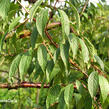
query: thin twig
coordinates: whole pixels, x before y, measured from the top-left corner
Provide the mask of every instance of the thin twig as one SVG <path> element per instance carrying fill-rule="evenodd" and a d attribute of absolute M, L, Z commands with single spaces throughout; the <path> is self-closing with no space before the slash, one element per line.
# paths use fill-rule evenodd
<path fill-rule="evenodd" d="M 88 4 L 89 0 L 86 0 L 86 1 L 83 8 L 82 9 L 81 13 L 80 14 L 81 17 L 84 12 Z"/>
<path fill-rule="evenodd" d="M 69 58 L 69 62 L 78 69 L 78 71 L 82 72 L 88 79 L 88 74 L 84 72 L 79 68 L 78 64 L 77 64 L 74 62 Z"/>
<path fill-rule="evenodd" d="M 91 65 L 99 74 L 104 76 L 105 77 L 107 76 L 103 73 L 105 72 L 103 72 L 95 65 L 91 64 Z"/>
<path fill-rule="evenodd" d="M 58 0 L 56 0 L 55 4 L 54 5 L 54 10 L 56 7 L 57 2 L 58 4 Z"/>
<path fill-rule="evenodd" d="M 29 14 L 29 11 L 18 1 L 20 0 L 16 0 L 16 3 L 17 1 L 20 5 L 26 12 L 27 13 Z"/>
<path fill-rule="evenodd" d="M 48 53 L 53 60 L 53 55 L 52 54 L 49 50 L 44 40 L 43 44 L 46 48 Z"/>

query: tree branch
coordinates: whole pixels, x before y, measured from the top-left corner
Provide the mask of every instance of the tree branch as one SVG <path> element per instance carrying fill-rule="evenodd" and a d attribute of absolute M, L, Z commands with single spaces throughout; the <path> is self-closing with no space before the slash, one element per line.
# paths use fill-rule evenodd
<path fill-rule="evenodd" d="M 81 17 L 84 12 L 88 4 L 89 0 L 86 0 L 86 1 L 83 8 L 82 9 L 81 13 L 80 14 Z"/>
<path fill-rule="evenodd" d="M 11 85 L 6 83 L 0 84 L 0 88 L 5 88 L 3 89 L 8 88 L 9 90 L 12 89 L 25 88 L 41 88 L 41 85 L 43 84 L 39 83 L 33 83 L 27 82 L 24 82 L 20 83 L 14 83 Z M 43 88 L 49 88 L 50 86 L 50 84 L 44 84 Z M 65 87 L 67 85 L 61 84 L 61 86 Z M 75 84 L 74 86 L 75 90 L 77 88 Z"/>
<path fill-rule="evenodd" d="M 0 88 L 5 88 L 12 89 L 25 88 L 41 88 L 41 83 L 31 83 L 27 82 L 23 82 L 21 83 L 14 83 L 13 85 L 7 84 L 0 84 Z M 49 84 L 44 84 L 43 88 L 49 88 Z"/>
<path fill-rule="evenodd" d="M 18 1 L 20 0 L 16 0 L 16 2 L 20 3 L 19 4 L 26 12 L 27 13 L 29 14 L 29 11 Z"/>

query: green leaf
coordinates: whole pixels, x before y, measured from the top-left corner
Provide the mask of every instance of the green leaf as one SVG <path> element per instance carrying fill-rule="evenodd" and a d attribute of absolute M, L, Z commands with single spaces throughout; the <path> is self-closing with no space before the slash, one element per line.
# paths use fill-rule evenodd
<path fill-rule="evenodd" d="M 43 11 L 42 9 L 36 18 L 36 26 L 39 33 L 43 38 L 45 35 L 44 31 L 45 33 L 45 28 L 48 21 L 48 17 L 49 19 L 48 14 L 48 9 L 43 9 Z"/>
<path fill-rule="evenodd" d="M 77 101 L 77 105 L 78 109 L 80 109 L 80 107 L 83 109 L 83 107 L 82 108 L 81 105 L 83 106 L 83 103 L 84 105 L 84 109 L 91 109 L 92 107 L 92 100 L 90 95 L 88 91 L 86 90 L 88 89 L 85 89 L 80 81 L 76 80 L 76 84 L 78 92 L 82 95 L 82 100 L 81 98 L 79 104 Z M 76 98 L 77 100 L 79 99 L 77 98 Z M 77 97 L 78 97 L 78 96 L 77 95 Z M 82 104 L 81 103 L 82 101 Z"/>
<path fill-rule="evenodd" d="M 46 105 L 47 109 L 49 109 L 50 106 L 58 101 L 59 94 L 61 89 L 60 85 L 56 85 L 52 87 L 49 89 L 48 95 L 46 101 Z"/>
<path fill-rule="evenodd" d="M 6 19 L 5 18 L 8 14 L 8 12 L 10 8 L 10 0 L 0 0 L 0 17 L 1 15 L 2 19 Z"/>
<path fill-rule="evenodd" d="M 51 73 L 53 69 L 54 65 L 54 64 L 53 60 L 49 61 L 48 60 L 46 71 L 47 82 L 49 82 L 50 79 L 49 76 Z"/>
<path fill-rule="evenodd" d="M 96 53 L 94 46 L 88 39 L 89 38 L 84 37 L 87 47 L 91 56 L 93 57 Z"/>
<path fill-rule="evenodd" d="M 26 74 L 29 68 L 32 61 L 32 51 L 30 49 L 29 51 L 23 54 L 21 59 L 20 62 L 19 66 L 20 76 L 21 80 L 23 80 L 24 76 L 23 78 L 24 74 Z"/>
<path fill-rule="evenodd" d="M 52 71 L 49 76 L 50 80 L 50 81 L 59 73 L 60 69 L 59 65 L 57 64 L 56 63 Z"/>
<path fill-rule="evenodd" d="M 81 95 L 82 94 L 77 93 L 74 93 L 74 97 L 76 102 L 76 109 L 83 109 L 84 103 L 83 99 Z"/>
<path fill-rule="evenodd" d="M 104 64 L 102 60 L 101 60 L 99 56 L 96 55 L 94 56 L 97 62 L 101 67 L 101 68 L 104 72 Z"/>
<path fill-rule="evenodd" d="M 106 2 L 106 0 L 101 0 L 102 2 Z"/>
<path fill-rule="evenodd" d="M 99 82 L 101 93 L 103 100 L 104 103 L 109 93 L 109 84 L 108 80 L 104 77 L 103 76 L 99 76 Z"/>
<path fill-rule="evenodd" d="M 62 90 L 60 94 L 59 99 L 58 109 L 66 109 L 66 105 L 64 97 L 64 90 Z"/>
<path fill-rule="evenodd" d="M 3 44 L 5 40 L 6 35 L 7 37 L 8 32 L 6 32 L 2 37 L 0 40 L 0 50 L 1 52 L 3 48 Z"/>
<path fill-rule="evenodd" d="M 44 0 L 39 0 L 36 2 L 35 3 L 31 9 L 30 10 L 29 16 L 30 16 L 31 21 L 32 21 L 35 15 L 38 8 L 41 4 L 43 1 Z"/>
<path fill-rule="evenodd" d="M 80 27 L 80 17 L 78 12 L 74 5 L 70 2 L 66 1 L 66 3 L 68 3 L 74 12 L 76 16 L 77 28 L 79 31 Z"/>
<path fill-rule="evenodd" d="M 64 39 L 66 35 L 68 38 L 70 31 L 70 24 L 68 16 L 66 14 L 63 10 L 59 10 L 60 16 L 61 16 L 61 20 L 62 28 L 63 37 Z"/>
<path fill-rule="evenodd" d="M 60 54 L 60 49 L 58 47 L 54 54 L 54 60 L 53 58 L 54 62 L 55 63 L 58 58 Z"/>
<path fill-rule="evenodd" d="M 35 46 L 38 34 L 37 28 L 35 27 L 34 26 L 30 39 L 31 37 L 31 45 L 33 49 Z"/>
<path fill-rule="evenodd" d="M 88 49 L 83 40 L 79 38 L 79 41 L 81 46 L 82 52 L 82 56 L 85 63 L 88 63 L 89 59 L 89 53 Z"/>
<path fill-rule="evenodd" d="M 69 43 L 67 41 L 65 44 L 61 44 L 60 47 L 60 54 L 63 62 L 65 66 L 66 71 L 68 74 L 69 66 Z"/>
<path fill-rule="evenodd" d="M 88 89 L 90 94 L 93 99 L 94 95 L 95 97 L 99 86 L 99 82 L 98 73 L 97 72 L 93 72 L 89 75 L 88 82 Z"/>
<path fill-rule="evenodd" d="M 9 32 L 13 30 L 13 29 L 18 23 L 21 18 L 22 17 L 18 17 L 14 19 L 9 26 Z"/>
<path fill-rule="evenodd" d="M 86 91 L 84 87 L 83 86 L 80 81 L 76 80 L 76 84 L 78 92 L 82 95 L 85 96 L 86 95 Z"/>
<path fill-rule="evenodd" d="M 92 109 L 92 101 L 91 97 L 89 93 L 87 93 L 86 95 L 85 93 L 85 97 L 83 94 L 84 102 L 84 109 Z"/>
<path fill-rule="evenodd" d="M 74 88 L 73 90 L 73 84 L 70 84 L 65 87 L 64 95 L 64 99 L 66 104 L 68 108 L 69 109 L 69 105 L 71 100 L 72 100 L 73 92 Z"/>
<path fill-rule="evenodd" d="M 18 54 L 12 62 L 11 66 L 10 67 L 9 74 L 9 78 L 11 82 L 11 79 L 14 75 L 15 77 L 15 74 L 18 69 L 19 65 L 22 55 L 20 54 Z"/>
<path fill-rule="evenodd" d="M 45 46 L 43 45 L 42 45 L 38 48 L 37 53 L 37 58 L 40 66 L 43 71 L 44 73 L 46 68 L 47 62 L 47 51 Z"/>
<path fill-rule="evenodd" d="M 69 35 L 68 39 L 73 53 L 73 60 L 77 54 L 78 48 L 78 39 L 73 33 Z"/>

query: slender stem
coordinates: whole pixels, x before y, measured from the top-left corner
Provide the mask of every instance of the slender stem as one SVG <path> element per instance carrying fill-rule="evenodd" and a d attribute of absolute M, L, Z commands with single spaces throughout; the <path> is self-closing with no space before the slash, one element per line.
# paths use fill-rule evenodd
<path fill-rule="evenodd" d="M 17 1 L 20 5 L 26 12 L 27 13 L 29 14 L 29 11 L 18 1 L 20 0 L 16 0 L 16 3 Z"/>
<path fill-rule="evenodd" d="M 49 55 L 50 55 L 51 59 L 53 59 L 53 55 L 52 54 L 49 50 L 44 40 L 43 44 L 46 48 Z"/>
<path fill-rule="evenodd" d="M 82 9 L 81 13 L 80 14 L 81 17 L 84 12 L 88 4 L 89 0 L 86 0 L 86 1 L 83 8 Z"/>

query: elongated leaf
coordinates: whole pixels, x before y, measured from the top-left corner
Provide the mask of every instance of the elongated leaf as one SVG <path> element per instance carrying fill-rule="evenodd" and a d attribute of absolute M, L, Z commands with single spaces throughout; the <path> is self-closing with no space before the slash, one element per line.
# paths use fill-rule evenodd
<path fill-rule="evenodd" d="M 0 50 L 1 52 L 3 48 L 3 44 L 5 40 L 5 38 L 8 33 L 7 31 L 2 37 L 0 40 Z"/>
<path fill-rule="evenodd" d="M 65 100 L 64 97 L 64 90 L 62 90 L 60 96 L 59 95 L 59 100 L 58 109 L 67 109 L 66 106 Z"/>
<path fill-rule="evenodd" d="M 73 89 L 74 91 L 73 86 L 73 84 L 70 84 L 65 87 L 64 96 L 65 102 L 68 108 L 69 109 L 69 104 L 71 100 L 73 95 Z"/>
<path fill-rule="evenodd" d="M 96 95 L 99 85 L 99 81 L 98 74 L 97 72 L 93 72 L 89 75 L 88 82 L 88 89 L 90 94 L 92 98 Z"/>
<path fill-rule="evenodd" d="M 60 49 L 58 47 L 54 54 L 54 64 L 58 58 L 60 53 Z"/>
<path fill-rule="evenodd" d="M 82 95 L 85 96 L 86 95 L 86 91 L 84 87 L 83 86 L 80 81 L 76 80 L 76 84 L 78 92 Z"/>
<path fill-rule="evenodd" d="M 47 82 L 49 82 L 50 78 L 49 77 L 53 69 L 54 65 L 54 64 L 53 60 L 49 61 L 48 61 L 46 70 L 46 74 Z"/>
<path fill-rule="evenodd" d="M 63 39 L 66 35 L 68 38 L 70 31 L 70 26 L 69 19 L 65 12 L 63 10 L 59 10 L 60 15 L 61 17 L 61 21 L 62 27 Z"/>
<path fill-rule="evenodd" d="M 69 43 L 67 41 L 66 44 L 61 44 L 60 47 L 60 54 L 63 62 L 65 66 L 66 72 L 68 72 L 69 68 Z"/>
<path fill-rule="evenodd" d="M 97 62 L 101 67 L 101 68 L 104 72 L 104 64 L 102 60 L 101 60 L 99 56 L 96 55 L 94 56 Z"/>
<path fill-rule="evenodd" d="M 74 93 L 74 97 L 76 102 L 76 109 L 83 109 L 84 103 L 83 99 L 81 95 L 82 94 Z"/>
<path fill-rule="evenodd" d="M 102 97 L 103 99 L 103 101 L 104 103 L 109 93 L 109 83 L 107 79 L 102 76 L 99 76 L 99 83 Z"/>
<path fill-rule="evenodd" d="M 61 88 L 59 85 L 56 85 L 52 87 L 49 89 L 48 95 L 46 101 L 46 105 L 47 109 L 49 109 L 50 106 L 58 101 L 58 99 Z"/>
<path fill-rule="evenodd" d="M 41 4 L 43 1 L 44 0 L 39 0 L 36 2 L 35 3 L 31 9 L 30 8 L 30 13 L 29 13 L 31 21 L 33 20 L 33 16 L 34 17 L 36 12 L 38 8 Z"/>
<path fill-rule="evenodd" d="M 30 66 L 32 59 L 32 51 L 30 49 L 29 51 L 23 54 L 19 65 L 19 68 L 21 80 L 23 80 L 24 76 L 23 78 L 24 74 L 26 74 Z"/>
<path fill-rule="evenodd" d="M 69 40 L 70 45 L 73 53 L 73 58 L 75 58 L 76 54 L 77 56 L 78 46 L 78 39 L 74 34 L 70 34 L 68 38 Z"/>
<path fill-rule="evenodd" d="M 91 56 L 92 56 L 93 58 L 96 53 L 94 46 L 90 41 L 90 39 L 89 41 L 86 37 L 84 38 L 88 49 Z"/>
<path fill-rule="evenodd" d="M 48 19 L 48 9 L 45 9 L 41 10 L 41 11 L 37 17 L 36 20 L 36 26 L 39 33 L 43 38 L 45 35 L 44 33 L 45 29 Z"/>
<path fill-rule="evenodd" d="M 18 23 L 21 18 L 22 17 L 18 17 L 16 18 L 15 18 L 9 26 L 9 32 L 13 30 L 13 29 Z"/>
<path fill-rule="evenodd" d="M 37 53 L 37 57 L 39 64 L 43 71 L 44 73 L 46 68 L 47 62 L 47 51 L 45 46 L 43 45 L 42 45 L 38 48 Z"/>
<path fill-rule="evenodd" d="M 59 73 L 60 69 L 59 65 L 57 64 L 56 63 L 52 71 L 49 76 L 50 80 L 50 81 Z"/>
<path fill-rule="evenodd" d="M 82 52 L 82 56 L 85 63 L 88 63 L 89 59 L 89 53 L 88 49 L 83 40 L 79 38 L 79 41 L 81 46 Z"/>
<path fill-rule="evenodd" d="M 31 38 L 31 45 L 33 49 L 35 46 L 35 45 L 37 38 L 38 32 L 36 27 L 34 27 L 30 38 Z"/>
<path fill-rule="evenodd" d="M 12 77 L 16 75 L 15 74 L 18 69 L 19 65 L 22 55 L 20 54 L 16 56 L 16 57 L 12 62 L 11 67 L 10 65 L 9 76 L 10 81 Z"/>
<path fill-rule="evenodd" d="M 4 19 L 7 15 L 10 8 L 10 0 L 0 0 L 0 16 Z"/>
<path fill-rule="evenodd" d="M 70 2 L 66 1 L 66 3 L 68 3 L 74 12 L 76 16 L 77 27 L 79 31 L 80 28 L 80 17 L 78 12 L 74 5 Z"/>
<path fill-rule="evenodd" d="M 84 109 L 91 109 L 92 107 L 92 100 L 90 95 L 88 91 L 86 91 L 88 90 L 84 88 L 81 82 L 77 80 L 76 83 L 77 88 L 78 92 L 82 95 L 82 98 L 78 104 L 77 102 L 77 105 L 78 109 L 80 109 L 80 106 L 82 109 L 81 105 L 83 106 L 84 103 Z M 82 104 L 81 103 L 82 101 Z"/>

